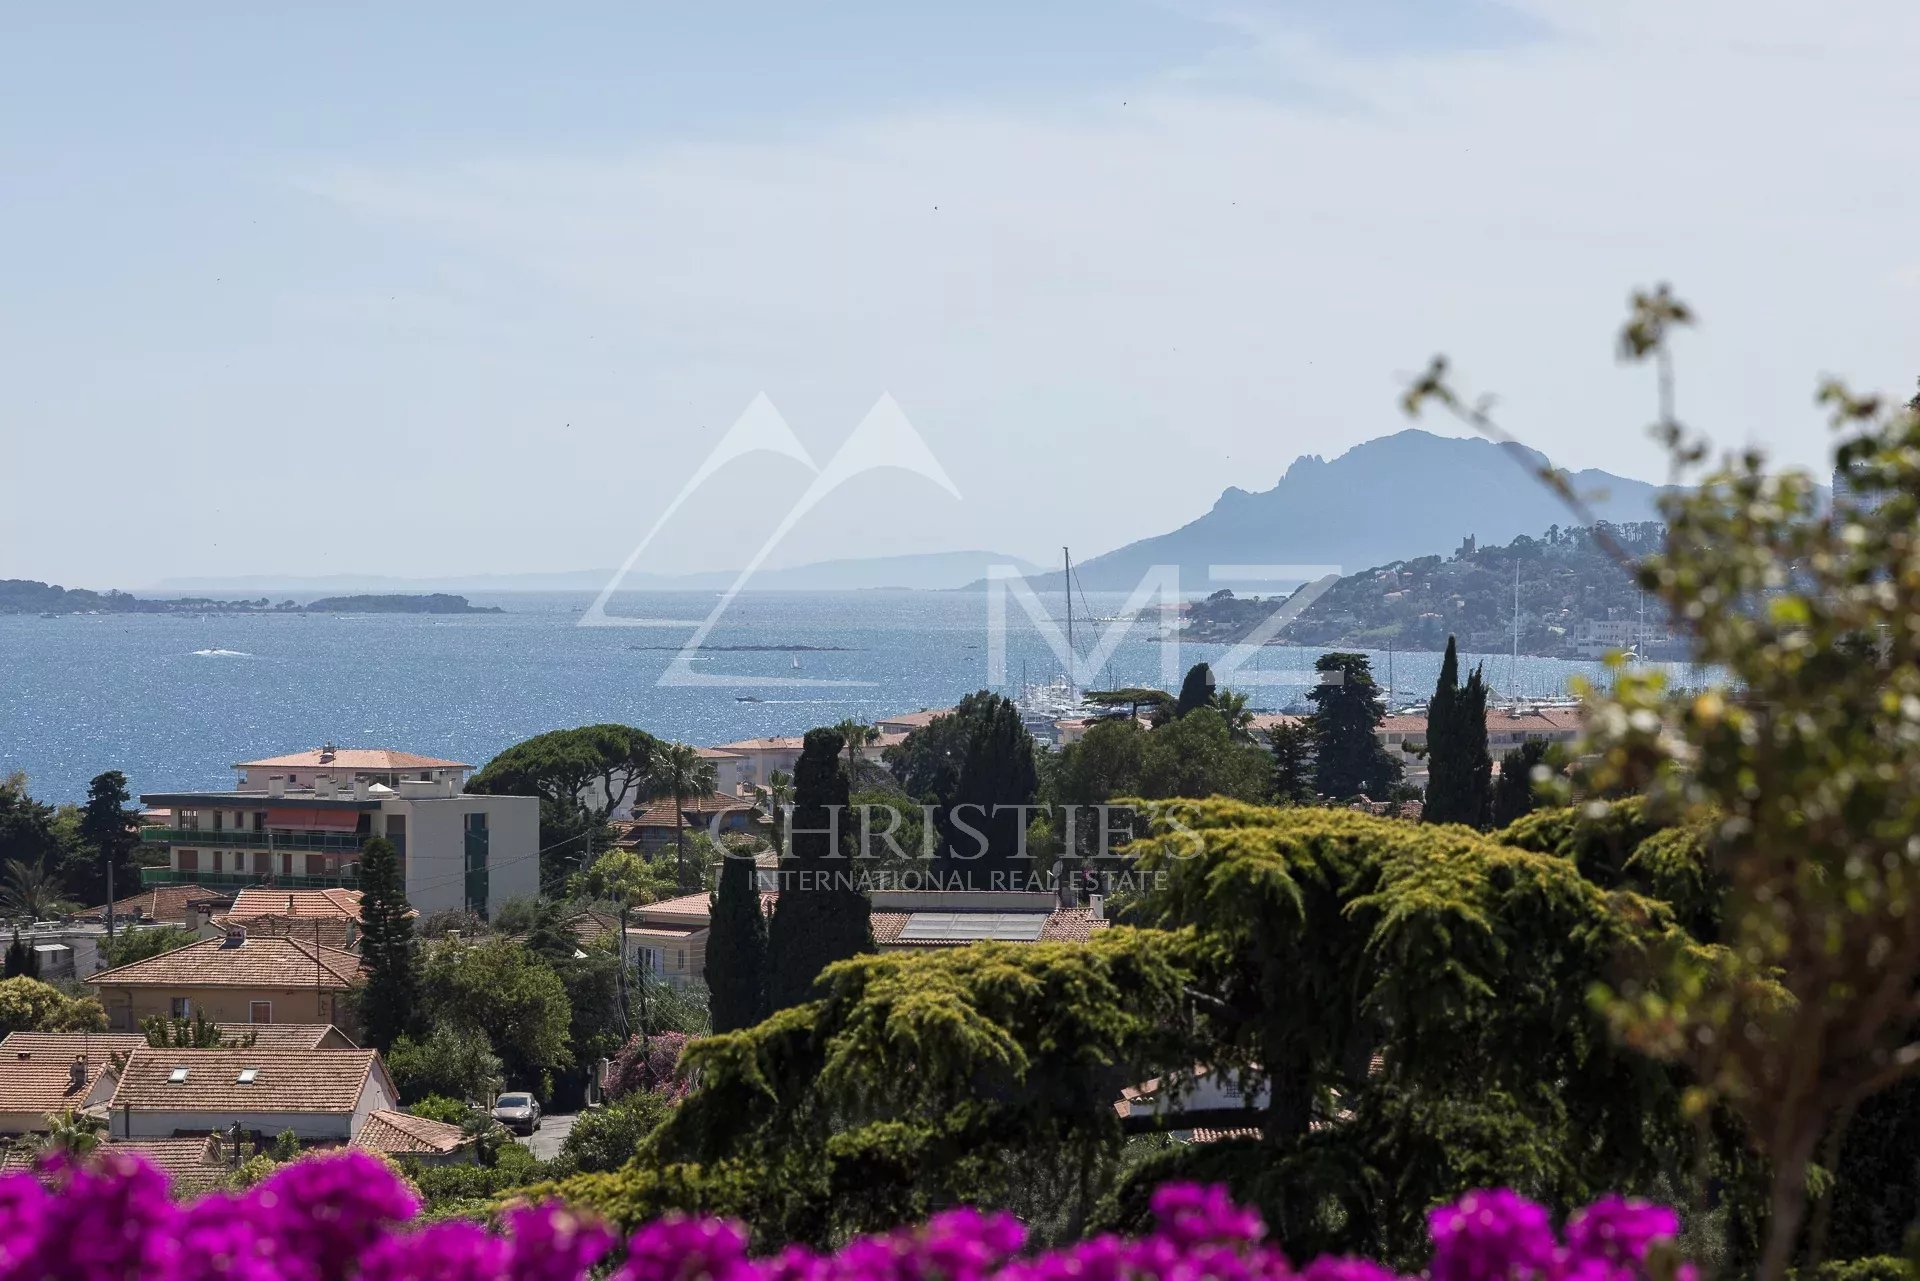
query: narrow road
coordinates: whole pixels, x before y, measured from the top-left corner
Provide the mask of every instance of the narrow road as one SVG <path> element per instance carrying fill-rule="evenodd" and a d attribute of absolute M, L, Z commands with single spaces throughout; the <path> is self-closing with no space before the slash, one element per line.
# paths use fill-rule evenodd
<path fill-rule="evenodd" d="M 557 1156 L 561 1145 L 570 1132 L 575 1120 L 574 1114 L 560 1115 L 547 1115 L 542 1118 L 541 1128 L 530 1136 L 517 1136 L 515 1141 L 530 1148 L 534 1156 L 543 1161 L 550 1160 Z"/>

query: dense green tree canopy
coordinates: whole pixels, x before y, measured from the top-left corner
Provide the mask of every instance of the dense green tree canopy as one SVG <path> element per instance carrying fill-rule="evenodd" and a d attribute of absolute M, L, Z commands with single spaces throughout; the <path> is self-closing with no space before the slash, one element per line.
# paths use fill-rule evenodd
<path fill-rule="evenodd" d="M 1355 653 L 1330 653 L 1321 655 L 1314 664 L 1321 681 L 1306 695 L 1316 708 L 1312 719 L 1317 792 L 1338 801 L 1362 794 L 1384 800 L 1402 777 L 1402 763 L 1380 744 L 1375 733 L 1384 713 L 1378 700 L 1379 691 L 1366 656 Z"/>
<path fill-rule="evenodd" d="M 1024 842 L 1039 782 L 1033 738 L 1022 722 L 1018 708 L 1008 699 L 991 694 L 971 707 L 966 715 L 967 737 L 954 787 L 935 816 L 940 842 L 937 855 L 943 876 L 981 890 L 1029 889 L 1037 874 L 1037 861 Z"/>
<path fill-rule="evenodd" d="M 830 968 L 821 979 L 818 999 L 778 1013 L 756 1027 L 696 1042 L 684 1061 L 700 1085 L 624 1171 L 565 1185 L 565 1195 L 629 1223 L 670 1208 L 707 1208 L 750 1217 L 763 1241 L 825 1241 L 853 1231 L 890 1225 L 958 1201 L 1008 1204 L 1025 1187 L 1037 1198 L 1021 1207 L 1040 1222 L 1084 1218 L 1097 1185 L 1091 1174 L 1109 1171 L 1122 1137 L 1113 1102 L 1121 1087 L 1180 1057 L 1181 994 L 1188 976 L 1173 938 L 1116 930 L 1090 944 L 994 945 L 860 958 Z"/>
<path fill-rule="evenodd" d="M 566 1188 L 627 1222 L 675 1207 L 745 1214 L 766 1240 L 822 1240 L 903 1220 L 954 1199 L 1013 1207 L 1054 1233 L 1133 1213 L 1150 1183 L 1182 1175 L 1222 1180 L 1261 1205 L 1300 1249 L 1362 1249 L 1411 1258 L 1424 1247 L 1423 1209 L 1468 1187 L 1508 1183 L 1564 1208 L 1613 1188 L 1670 1194 L 1674 1172 L 1705 1168 L 1730 1199 L 1754 1186 L 1743 1134 L 1725 1124 L 1706 1148 L 1681 1107 L 1686 1078 L 1615 1043 L 1589 993 L 1635 957 L 1665 948 L 1711 951 L 1681 931 L 1668 904 L 1628 887 L 1586 878 L 1575 855 L 1531 850 L 1470 832 L 1310 808 L 1272 809 L 1216 800 L 1179 803 L 1133 851 L 1151 885 L 1134 916 L 1154 928 L 1114 927 L 1085 945 L 992 945 L 857 959 L 826 970 L 811 1000 L 689 1051 L 694 1093 L 625 1170 Z M 1175 1148 L 1139 1167 L 1124 1161 L 1125 1125 L 1112 1108 L 1122 1086 L 1198 1067 L 1239 1076 L 1254 1110 L 1217 1124 L 1256 1127 L 1257 1141 Z M 1565 811 L 1553 834 L 1571 847 L 1593 844 L 1605 821 Z M 1656 844 L 1669 834 L 1627 813 L 1614 826 Z M 1677 842 L 1659 860 L 1670 875 L 1681 854 L 1704 866 L 1698 843 Z M 1610 868 L 1641 866 L 1633 850 Z"/>
<path fill-rule="evenodd" d="M 421 974 L 421 1002 L 431 1025 L 479 1032 L 504 1065 L 507 1082 L 525 1089 L 541 1089 L 544 1075 L 574 1062 L 569 1043 L 571 1009 L 562 981 L 518 942 L 500 937 L 473 942 L 448 939 L 426 948 Z"/>
<path fill-rule="evenodd" d="M 467 790 L 475 793 L 535 796 L 541 799 L 542 872 L 543 884 L 557 884 L 569 868 L 581 867 L 591 854 L 587 846 L 593 834 L 624 807 L 648 794 L 654 775 L 659 742 L 644 731 L 615 723 L 546 732 L 502 751 L 466 782 Z"/>

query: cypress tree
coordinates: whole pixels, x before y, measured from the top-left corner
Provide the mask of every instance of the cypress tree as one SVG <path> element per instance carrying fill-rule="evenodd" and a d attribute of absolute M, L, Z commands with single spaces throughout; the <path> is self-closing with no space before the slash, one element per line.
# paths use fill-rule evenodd
<path fill-rule="evenodd" d="M 385 1053 L 396 1039 L 411 1028 L 415 1018 L 418 990 L 412 921 L 394 845 L 383 837 L 369 839 L 362 852 L 360 874 L 361 953 L 370 971 L 359 1005 L 368 1043 Z"/>
<path fill-rule="evenodd" d="M 1435 823 L 1463 822 L 1467 804 L 1467 781 L 1458 730 L 1457 705 L 1460 697 L 1456 638 L 1450 635 L 1434 692 L 1429 702 L 1426 743 L 1429 774 L 1422 815 L 1424 821 Z"/>
<path fill-rule="evenodd" d="M 711 925 L 707 945 L 704 977 L 709 989 L 712 1026 L 716 1033 L 752 1026 L 768 1015 L 768 926 L 761 908 L 754 858 L 728 854 L 724 859 L 718 887 L 710 900 Z"/>
<path fill-rule="evenodd" d="M 1037 872 L 1033 860 L 1020 858 L 1027 814 L 1016 807 L 1033 805 L 1039 785 L 1032 738 L 1011 699 L 991 694 L 971 710 L 964 752 L 950 805 L 939 814 L 941 845 L 939 856 L 943 878 L 976 890 L 1024 889 Z"/>
<path fill-rule="evenodd" d="M 16 926 L 10 946 L 6 950 L 1 977 L 9 978 L 20 977 L 37 978 L 39 970 L 37 954 L 25 943 Z"/>
<path fill-rule="evenodd" d="M 1174 719 L 1178 719 L 1199 708 L 1210 705 L 1214 699 L 1215 681 L 1209 665 L 1202 661 L 1194 665 L 1185 676 L 1174 710 Z"/>
<path fill-rule="evenodd" d="M 1500 775 L 1493 789 L 1491 823 L 1493 828 L 1503 828 L 1539 807 L 1532 776 L 1534 768 L 1545 761 L 1548 745 L 1544 739 L 1530 738 L 1503 754 Z"/>
<path fill-rule="evenodd" d="M 1491 764 L 1485 723 L 1486 691 L 1481 668 L 1476 667 L 1463 688 L 1459 683 L 1456 640 L 1451 635 L 1435 690 L 1429 705 L 1427 743 L 1430 776 L 1422 818 L 1432 823 L 1461 823 L 1484 828 L 1491 815 Z"/>
<path fill-rule="evenodd" d="M 1321 680 L 1306 696 L 1316 706 L 1313 717 L 1314 787 L 1319 794 L 1337 800 L 1363 794 L 1375 799 L 1384 798 L 1401 779 L 1403 765 L 1378 742 L 1377 731 L 1384 713 L 1368 659 L 1359 653 L 1334 652 L 1321 655 L 1315 664 Z"/>
<path fill-rule="evenodd" d="M 810 729 L 794 772 L 794 802 L 788 850 L 780 862 L 780 892 L 768 927 L 769 1005 L 776 1011 L 811 1000 L 814 981 L 828 964 L 874 949 L 868 897 L 852 882 L 855 868 L 847 853 L 858 833 L 849 832 L 849 783 L 839 756 L 845 741 L 832 729 Z"/>

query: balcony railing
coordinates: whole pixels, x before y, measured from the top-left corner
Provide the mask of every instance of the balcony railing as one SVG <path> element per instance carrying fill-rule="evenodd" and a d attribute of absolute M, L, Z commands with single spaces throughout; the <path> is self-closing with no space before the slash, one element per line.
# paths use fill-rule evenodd
<path fill-rule="evenodd" d="M 211 848 L 234 848 L 263 851 L 358 853 L 370 837 L 366 834 L 330 832 L 277 832 L 188 828 L 145 828 L 140 832 L 143 843 Z"/>
<path fill-rule="evenodd" d="M 243 888 L 271 883 L 276 888 L 301 889 L 358 888 L 358 875 L 347 873 L 332 876 L 288 875 L 227 871 L 182 871 L 167 867 L 141 868 L 141 880 L 143 888 L 177 884 L 195 884 L 215 888 Z"/>

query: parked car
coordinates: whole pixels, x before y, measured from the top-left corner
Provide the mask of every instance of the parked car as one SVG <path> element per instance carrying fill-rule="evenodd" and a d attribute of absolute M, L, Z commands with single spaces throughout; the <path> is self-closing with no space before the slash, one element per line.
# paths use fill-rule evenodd
<path fill-rule="evenodd" d="M 516 1133 L 529 1136 L 541 1127 L 541 1108 L 531 1094 L 523 1092 L 515 1092 L 498 1095 L 492 1114 L 494 1119 Z"/>

